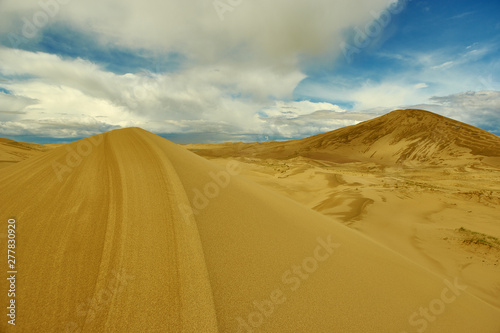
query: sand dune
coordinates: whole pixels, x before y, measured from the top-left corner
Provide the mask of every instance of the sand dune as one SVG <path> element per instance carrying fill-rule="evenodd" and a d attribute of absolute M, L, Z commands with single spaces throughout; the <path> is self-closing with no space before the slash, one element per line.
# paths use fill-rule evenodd
<path fill-rule="evenodd" d="M 234 159 L 241 163 L 243 176 L 358 231 L 432 271 L 450 278 L 458 277 L 469 285 L 469 292 L 500 309 L 500 225 L 497 220 L 500 207 L 500 170 L 495 160 L 500 152 L 498 148 L 498 137 L 473 127 L 425 111 L 407 110 L 398 111 L 362 124 L 301 140 L 278 143 L 274 142 L 244 144 L 240 143 L 215 145 L 189 145 L 188 149 L 196 150 L 197 154 L 211 156 L 211 162 L 223 165 Z M 358 153 L 374 151 L 385 159 L 363 157 Z M 302 156 L 284 158 L 288 151 L 293 151 Z M 412 138 L 413 143 L 406 147 L 407 138 Z M 345 155 L 337 155 L 343 148 Z M 343 137 L 351 140 L 345 144 Z M 440 146 L 431 150 L 433 144 Z M 353 155 L 359 158 L 349 160 Z"/>
<path fill-rule="evenodd" d="M 197 150 L 199 155 L 214 157 L 254 156 L 260 158 L 287 159 L 300 156 L 318 160 L 324 160 L 337 163 L 372 162 L 383 165 L 430 166 L 452 166 L 483 162 L 500 166 L 500 138 L 490 133 L 475 127 L 424 110 L 397 110 L 383 116 L 352 126 L 345 127 L 334 131 L 299 140 L 280 142 L 269 142 L 258 144 L 232 144 L 208 146 L 204 145 L 192 145 L 187 148 Z"/>
<path fill-rule="evenodd" d="M 33 156 L 51 149 L 51 147 L 46 146 L 33 143 L 29 143 L 19 142 L 12 140 L 8 139 L 0 138 L 0 168 L 11 165 L 18 162 L 26 159 Z"/>
<path fill-rule="evenodd" d="M 137 128 L 114 131 L 57 148 L 0 170 L 0 213 L 3 221 L 15 216 L 18 227 L 18 317 L 15 330 L 1 321 L 0 330 L 8 332 L 342 332 L 414 332 L 418 329 L 429 332 L 500 332 L 500 310 L 464 289 L 463 281 L 450 279 L 366 236 L 277 192 L 258 185 L 236 173 L 245 172 L 246 164 L 235 164 L 233 159 L 219 162 L 219 166 L 155 135 Z M 330 184 L 340 186 L 346 179 L 339 177 L 329 178 Z M 4 279 L 0 285 L 3 291 L 8 287 Z M 4 305 L 7 297 L 4 292 L 1 297 Z"/>

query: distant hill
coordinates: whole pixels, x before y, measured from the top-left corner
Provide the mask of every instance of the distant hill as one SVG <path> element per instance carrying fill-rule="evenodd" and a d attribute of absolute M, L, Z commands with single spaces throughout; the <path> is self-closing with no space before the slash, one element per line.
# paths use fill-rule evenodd
<path fill-rule="evenodd" d="M 28 143 L 18 142 L 10 139 L 0 138 L 0 168 L 3 167 L 8 166 L 14 163 L 21 161 L 45 151 L 50 150 L 51 148 L 41 145 L 34 143 Z"/>
<path fill-rule="evenodd" d="M 500 166 L 500 137 L 475 127 L 428 111 L 409 109 L 407 110 L 397 110 L 377 118 L 333 131 L 303 139 L 283 142 L 250 143 L 246 144 L 242 143 L 228 144 L 200 147 L 197 152 L 200 155 L 217 157 L 232 156 L 251 156 L 265 158 L 287 159 L 299 156 L 338 163 L 361 162 L 373 162 L 384 165 L 432 166 L 445 165 L 459 165 L 483 162 Z"/>

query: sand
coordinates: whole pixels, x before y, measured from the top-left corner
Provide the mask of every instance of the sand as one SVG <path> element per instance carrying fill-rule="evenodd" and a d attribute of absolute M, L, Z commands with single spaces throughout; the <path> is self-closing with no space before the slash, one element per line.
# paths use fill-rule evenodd
<path fill-rule="evenodd" d="M 33 143 L 29 143 L 19 142 L 9 139 L 0 138 L 0 168 L 8 166 L 36 155 L 43 152 L 50 150 L 52 147 L 49 145 L 41 145 Z"/>
<path fill-rule="evenodd" d="M 18 242 L 17 321 L 15 329 L 4 320 L 0 324 L 1 332 L 405 332 L 500 332 L 498 265 L 493 264 L 498 255 L 476 244 L 469 246 L 462 242 L 468 235 L 455 230 L 460 227 L 491 235 L 500 236 L 496 212 L 497 169 L 486 165 L 461 173 L 448 166 L 448 177 L 441 177 L 429 170 L 414 169 L 412 174 L 403 169 L 361 162 L 336 164 L 325 160 L 299 156 L 292 159 L 228 156 L 209 160 L 142 129 L 130 128 L 110 132 L 56 148 L 0 170 L 0 220 L 16 217 Z M 476 194 L 464 191 L 476 187 L 495 192 L 490 194 Z M 5 239 L 0 239 L 2 252 L 6 258 Z M 3 279 L 0 290 L 8 290 L 7 282 Z M 2 305 L 7 303 L 7 293 L 1 294 Z M 463 211 L 476 213 L 471 219 Z"/>
<path fill-rule="evenodd" d="M 189 145 L 187 149 L 196 150 L 199 155 L 210 157 L 257 157 L 263 159 L 290 159 L 296 157 L 302 157 L 334 163 L 348 163 L 359 162 L 390 166 L 394 165 L 411 167 L 424 166 L 460 166 L 483 162 L 500 167 L 500 138 L 491 133 L 458 121 L 447 118 L 427 111 L 410 109 L 408 110 L 397 110 L 377 118 L 330 132 L 299 140 L 281 142 L 222 144 L 224 145 Z"/>

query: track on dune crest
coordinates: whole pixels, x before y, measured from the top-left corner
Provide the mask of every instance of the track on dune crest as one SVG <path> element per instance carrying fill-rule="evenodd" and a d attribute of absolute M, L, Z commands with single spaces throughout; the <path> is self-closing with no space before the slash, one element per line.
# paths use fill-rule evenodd
<path fill-rule="evenodd" d="M 19 234 L 20 285 L 19 296 L 22 312 L 31 316 L 21 314 L 18 325 L 25 332 L 62 332 L 66 329 L 85 332 L 141 332 L 147 327 L 150 331 L 165 329 L 174 332 L 217 332 L 217 326 L 211 290 L 196 223 L 178 207 L 188 202 L 183 187 L 166 155 L 158 148 L 156 140 L 160 139 L 138 128 L 102 134 L 96 139 L 77 142 L 54 150 L 35 160 L 10 167 L 0 174 L 0 181 L 2 185 L 1 212 L 16 212 Z"/>

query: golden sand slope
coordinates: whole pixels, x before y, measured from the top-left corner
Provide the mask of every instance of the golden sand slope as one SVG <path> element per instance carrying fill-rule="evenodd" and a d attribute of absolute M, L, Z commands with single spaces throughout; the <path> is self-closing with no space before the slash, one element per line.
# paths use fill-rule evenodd
<path fill-rule="evenodd" d="M 500 166 L 500 137 L 483 130 L 424 110 L 397 110 L 383 116 L 362 123 L 304 139 L 291 141 L 242 144 L 216 145 L 211 147 L 192 145 L 188 149 L 199 150 L 198 154 L 211 157 L 252 156 L 262 158 L 285 159 L 293 158 L 298 156 L 338 163 L 361 162 L 372 162 L 384 165 L 406 165 L 411 166 L 434 165 L 459 165 L 475 163 L 481 161 Z"/>
<path fill-rule="evenodd" d="M 33 143 L 16 142 L 16 141 L 8 139 L 0 138 L 0 168 L 11 165 L 12 164 L 21 161 L 45 151 L 50 150 L 50 148 L 45 146 Z"/>
<path fill-rule="evenodd" d="M 98 136 L 58 148 L 39 157 L 5 169 L 1 172 L 2 196 L 2 213 L 17 217 L 19 243 L 17 257 L 19 261 L 19 318 L 16 331 L 29 332 L 104 332 L 178 331 L 193 332 L 216 332 L 216 322 L 212 297 L 200 242 L 195 223 L 188 223 L 189 217 L 180 211 L 178 205 L 185 200 L 182 185 L 168 159 L 154 142 L 158 138 L 143 134 L 136 129 Z"/>
<path fill-rule="evenodd" d="M 500 225 L 499 221 L 500 197 L 500 169 L 479 164 L 472 168 L 386 168 L 369 163 L 334 164 L 319 160 L 296 158 L 285 161 L 281 160 L 249 158 L 235 158 L 241 165 L 241 175 L 323 214 L 364 234 L 436 273 L 447 276 L 451 279 L 457 276 L 469 286 L 468 291 L 500 309 Z M 210 160 L 223 166 L 234 159 L 226 158 Z M 460 232 L 461 227 L 480 234 Z"/>
<path fill-rule="evenodd" d="M 7 326 L 5 318 L 0 324 L 0 331 L 19 332 L 97 332 L 415 332 L 417 328 L 430 332 L 500 332 L 500 311 L 460 288 L 462 282 L 446 281 L 441 277 L 335 221 L 233 174 L 235 165 L 225 165 L 223 169 L 184 149 L 144 130 L 133 128 L 114 131 L 57 148 L 44 154 L 0 170 L 0 219 L 4 221 L 14 216 L 18 226 L 18 317 L 15 331 Z M 6 257 L 5 243 L 2 239 L 1 253 Z M 1 293 L 2 304 L 6 304 L 6 293 Z M 1 290 L 7 290 L 6 282 L 2 279 Z"/>

